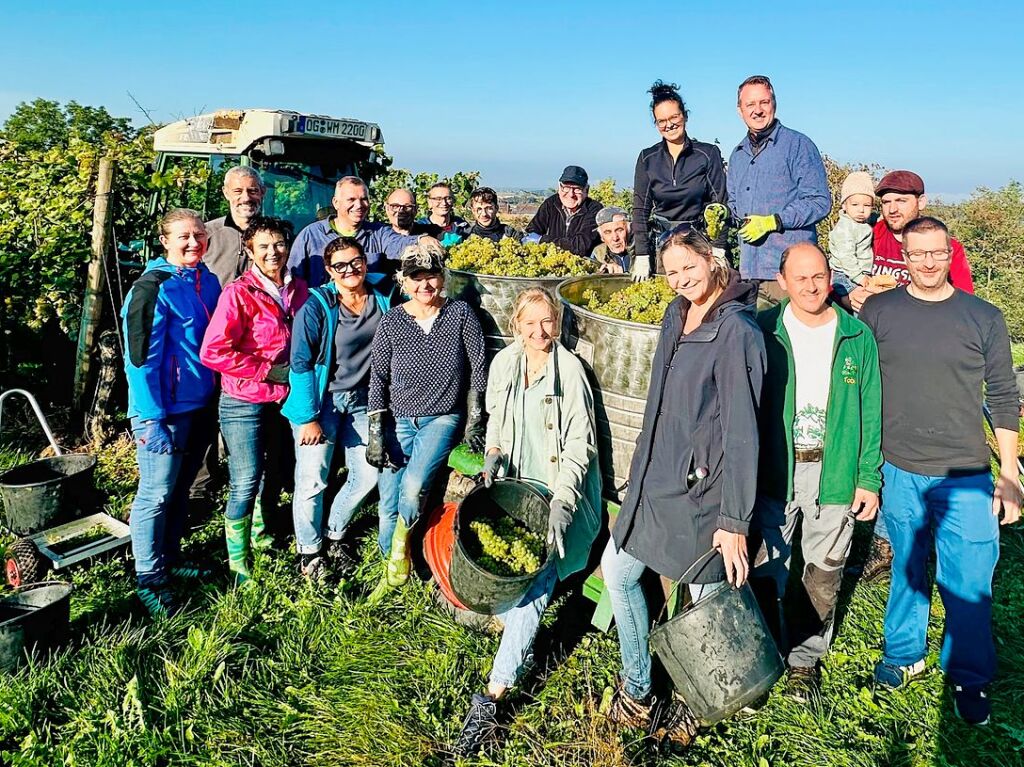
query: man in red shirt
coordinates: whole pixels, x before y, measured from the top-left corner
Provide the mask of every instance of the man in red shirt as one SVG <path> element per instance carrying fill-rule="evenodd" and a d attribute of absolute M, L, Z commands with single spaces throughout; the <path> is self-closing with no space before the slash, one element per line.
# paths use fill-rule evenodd
<path fill-rule="evenodd" d="M 919 217 L 927 201 L 923 181 L 918 174 L 907 170 L 897 170 L 886 174 L 876 186 L 876 196 L 880 199 L 882 217 L 874 227 L 873 240 L 874 261 L 872 276 L 888 275 L 895 279 L 895 285 L 883 286 L 868 285 L 857 288 L 850 293 L 850 299 L 854 309 L 858 311 L 869 295 L 894 287 L 909 284 L 909 275 L 902 251 L 902 232 L 907 223 Z M 974 289 L 970 267 L 963 246 L 956 240 L 951 238 L 950 282 L 955 287 L 972 294 Z"/>

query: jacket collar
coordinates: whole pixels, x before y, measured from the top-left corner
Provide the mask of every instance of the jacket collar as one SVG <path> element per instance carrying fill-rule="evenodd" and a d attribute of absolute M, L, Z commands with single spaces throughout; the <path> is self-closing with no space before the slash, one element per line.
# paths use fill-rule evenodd
<path fill-rule="evenodd" d="M 837 318 L 837 334 L 843 338 L 851 338 L 863 334 L 864 327 L 852 316 L 834 302 L 828 302 L 834 310 Z M 777 336 L 789 337 L 784 324 L 784 311 L 790 302 L 788 297 L 781 300 L 779 305 L 770 310 L 776 312 L 774 328 L 773 332 Z"/>
<path fill-rule="evenodd" d="M 783 127 L 781 121 L 776 118 L 774 128 L 765 140 L 765 146 L 771 143 L 778 143 L 779 134 Z M 753 150 L 751 144 L 749 130 L 744 136 L 742 140 L 736 148 L 738 151 L 744 151 L 749 154 L 753 154 Z"/>

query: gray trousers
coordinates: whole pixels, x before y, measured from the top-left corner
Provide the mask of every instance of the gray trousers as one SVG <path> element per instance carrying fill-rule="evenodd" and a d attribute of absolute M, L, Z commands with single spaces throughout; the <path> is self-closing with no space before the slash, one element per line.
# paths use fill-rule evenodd
<path fill-rule="evenodd" d="M 752 579 L 763 579 L 774 584 L 773 604 L 762 605 L 769 623 L 778 626 L 781 640 L 780 649 L 789 648 L 787 660 L 790 667 L 814 667 L 826 652 L 832 639 L 835 609 L 844 567 L 852 545 L 854 518 L 851 506 L 834 505 L 818 506 L 818 498 L 821 470 L 821 462 L 798 463 L 794 472 L 794 498 L 789 504 L 759 495 L 755 503 L 752 530 L 762 541 L 754 559 Z M 801 549 L 804 565 L 800 588 L 786 596 L 786 590 L 792 554 L 792 543 L 797 523 L 802 520 Z M 784 595 L 789 603 L 790 623 L 787 627 L 783 617 L 782 602 Z M 769 615 L 773 609 L 778 615 Z"/>

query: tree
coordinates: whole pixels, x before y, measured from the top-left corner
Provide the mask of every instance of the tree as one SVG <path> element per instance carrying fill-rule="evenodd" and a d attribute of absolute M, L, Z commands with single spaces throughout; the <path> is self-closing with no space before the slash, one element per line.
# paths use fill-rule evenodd
<path fill-rule="evenodd" d="M 632 189 L 628 187 L 617 189 L 615 179 L 608 177 L 590 186 L 589 196 L 604 206 L 615 206 L 623 208 L 630 214 L 632 208 L 633 196 Z"/>
<path fill-rule="evenodd" d="M 68 148 L 73 137 L 92 145 L 101 142 L 105 135 L 115 135 L 130 142 L 138 133 L 126 117 L 114 117 L 105 108 L 85 106 L 70 100 L 63 108 L 58 102 L 39 98 L 31 102 L 21 102 L 5 122 L 0 132 L 2 138 L 17 145 L 22 150 L 44 150 L 56 148 Z"/>

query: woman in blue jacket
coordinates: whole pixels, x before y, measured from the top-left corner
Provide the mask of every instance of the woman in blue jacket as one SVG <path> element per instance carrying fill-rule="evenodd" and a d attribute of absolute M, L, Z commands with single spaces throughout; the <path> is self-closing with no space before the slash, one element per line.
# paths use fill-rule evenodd
<path fill-rule="evenodd" d="M 310 291 L 310 297 L 298 312 L 292 336 L 290 383 L 291 389 L 282 412 L 293 426 L 296 459 L 293 516 L 301 574 L 316 579 L 325 574 L 328 560 L 344 576 L 357 564 L 346 553 L 341 542 L 347 525 L 378 480 L 379 470 L 367 463 L 368 426 L 367 405 L 372 343 L 379 321 L 391 307 L 394 287 L 388 276 L 368 272 L 365 251 L 357 239 L 343 236 L 331 241 L 324 250 L 324 265 L 332 281 Z M 345 450 L 346 481 L 332 502 L 325 530 L 324 519 L 324 494 L 328 483 L 330 466 L 336 445 Z M 324 533 L 328 539 L 327 550 L 322 553 Z"/>
<path fill-rule="evenodd" d="M 140 480 L 131 511 L 130 524 L 139 598 L 152 615 L 172 614 L 179 608 L 169 587 L 169 576 L 195 574 L 194 569 L 179 567 L 180 546 L 185 524 L 188 489 L 198 471 L 213 422 L 200 416 L 214 394 L 214 374 L 200 362 L 200 346 L 220 293 L 219 280 L 201 263 L 207 249 L 207 233 L 199 213 L 188 209 L 172 209 L 160 222 L 160 241 L 167 255 L 151 260 L 127 297 L 121 314 L 126 352 L 125 366 L 129 392 L 129 414 L 136 443 Z"/>

